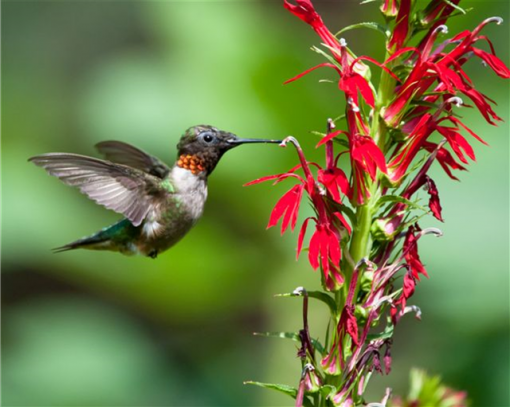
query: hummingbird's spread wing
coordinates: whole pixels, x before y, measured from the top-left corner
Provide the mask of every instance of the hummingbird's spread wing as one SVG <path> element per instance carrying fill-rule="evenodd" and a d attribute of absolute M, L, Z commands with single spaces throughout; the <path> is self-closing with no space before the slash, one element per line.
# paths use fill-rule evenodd
<path fill-rule="evenodd" d="M 164 163 L 156 157 L 152 156 L 137 148 L 129 144 L 118 141 L 104 141 L 95 145 L 97 149 L 106 159 L 115 163 L 126 165 L 138 169 L 162 179 L 166 177 L 170 171 L 170 168 Z"/>
<path fill-rule="evenodd" d="M 45 169 L 50 175 L 55 176 L 68 185 L 77 187 L 90 198 L 100 204 L 125 216 L 135 226 L 139 226 L 146 216 L 152 206 L 165 197 L 168 192 L 161 188 L 159 179 L 136 169 L 102 160 L 76 154 L 62 153 L 50 153 L 30 158 L 29 161 Z"/>

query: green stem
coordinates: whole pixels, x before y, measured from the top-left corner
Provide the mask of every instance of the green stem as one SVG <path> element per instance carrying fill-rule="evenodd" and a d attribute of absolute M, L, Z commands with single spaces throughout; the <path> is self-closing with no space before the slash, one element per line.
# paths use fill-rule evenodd
<path fill-rule="evenodd" d="M 383 107 L 386 107 L 394 91 L 396 85 L 396 81 L 389 73 L 384 70 L 382 70 L 377 94 L 371 130 L 371 134 L 374 140 L 383 153 L 385 152 L 385 147 L 387 128 L 381 116 L 381 111 Z M 389 58 L 391 55 L 387 52 L 385 56 L 385 60 Z M 390 63 L 386 68 L 391 69 L 393 63 Z"/>

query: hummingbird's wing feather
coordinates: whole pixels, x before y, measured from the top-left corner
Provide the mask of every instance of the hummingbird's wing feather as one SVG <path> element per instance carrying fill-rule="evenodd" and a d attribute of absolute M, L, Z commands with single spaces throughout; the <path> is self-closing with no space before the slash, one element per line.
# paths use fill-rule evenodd
<path fill-rule="evenodd" d="M 98 159 L 80 155 L 67 153 L 50 153 L 30 158 L 29 161 L 45 169 L 50 175 L 55 176 L 68 185 L 77 187 L 91 199 L 100 204 L 125 216 L 135 226 L 139 226 L 146 216 L 152 206 L 165 197 L 168 192 L 161 188 L 159 179 L 140 170 Z"/>
<path fill-rule="evenodd" d="M 138 169 L 162 179 L 166 177 L 170 171 L 170 168 L 163 162 L 156 157 L 152 156 L 132 145 L 118 141 L 106 141 L 98 143 L 95 147 L 106 159 L 115 163 L 126 165 Z"/>

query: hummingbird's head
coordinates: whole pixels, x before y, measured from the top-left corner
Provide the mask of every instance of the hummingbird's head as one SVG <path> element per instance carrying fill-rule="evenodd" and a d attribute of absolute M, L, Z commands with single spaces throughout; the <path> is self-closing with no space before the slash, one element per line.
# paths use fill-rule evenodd
<path fill-rule="evenodd" d="M 253 143 L 281 143 L 281 140 L 251 139 L 246 139 L 238 138 L 235 134 L 221 130 L 209 125 L 199 125 L 188 128 L 181 138 L 177 146 L 178 152 L 178 160 L 177 165 L 188 169 L 191 161 L 194 168 L 190 168 L 195 174 L 204 171 L 207 176 L 212 172 L 224 153 L 229 150 L 242 144 Z"/>

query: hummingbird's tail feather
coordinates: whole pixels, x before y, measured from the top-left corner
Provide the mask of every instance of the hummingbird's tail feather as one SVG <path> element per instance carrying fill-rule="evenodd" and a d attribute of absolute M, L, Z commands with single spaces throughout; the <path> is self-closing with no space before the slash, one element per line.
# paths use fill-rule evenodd
<path fill-rule="evenodd" d="M 90 236 L 82 238 L 62 246 L 53 249 L 53 253 L 57 253 L 77 249 L 102 250 L 119 251 L 128 255 L 136 253 L 136 246 L 133 242 L 139 232 L 139 229 L 133 226 L 131 222 L 127 219 L 123 219 L 118 222 L 101 230 Z"/>

